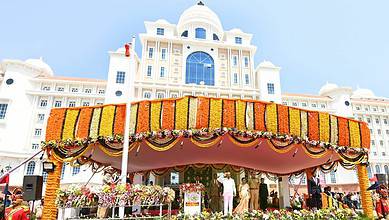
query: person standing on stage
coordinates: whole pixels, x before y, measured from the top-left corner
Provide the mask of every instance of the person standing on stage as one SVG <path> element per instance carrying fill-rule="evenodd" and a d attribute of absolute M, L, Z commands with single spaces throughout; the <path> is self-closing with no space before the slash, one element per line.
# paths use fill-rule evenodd
<path fill-rule="evenodd" d="M 215 173 L 211 183 L 210 186 L 210 193 L 209 191 L 210 199 L 210 207 L 213 212 L 219 212 L 220 210 L 219 202 L 220 198 L 220 184 L 217 179 L 217 174 Z"/>
<path fill-rule="evenodd" d="M 29 205 L 24 202 L 23 197 L 23 191 L 21 188 L 17 188 L 13 191 L 12 196 L 12 202 L 11 206 L 7 207 L 5 210 L 5 214 L 4 218 L 7 220 L 17 220 L 29 220 L 30 218 L 30 212 Z"/>
<path fill-rule="evenodd" d="M 225 172 L 224 177 L 219 177 L 218 180 L 223 186 L 224 207 L 224 215 L 232 215 L 233 207 L 233 199 L 236 195 L 236 188 L 234 180 L 231 177 L 231 176 L 230 172 Z"/>
<path fill-rule="evenodd" d="M 254 173 L 251 173 L 250 178 L 248 182 L 248 183 L 250 187 L 250 210 L 258 210 L 259 202 L 259 181 L 257 177 Z"/>
<path fill-rule="evenodd" d="M 260 207 L 262 210 L 266 210 L 268 206 L 268 198 L 269 194 L 267 184 L 265 184 L 264 179 L 265 178 L 261 178 L 261 182 L 259 188 L 260 205 Z"/>

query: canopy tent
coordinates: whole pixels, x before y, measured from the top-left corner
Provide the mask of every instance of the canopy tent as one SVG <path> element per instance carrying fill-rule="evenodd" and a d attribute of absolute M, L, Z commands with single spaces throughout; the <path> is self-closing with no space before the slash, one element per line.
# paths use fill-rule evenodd
<path fill-rule="evenodd" d="M 321 167 L 328 170 L 337 162 L 347 168 L 352 168 L 357 164 L 359 177 L 365 185 L 367 180 L 366 167 L 370 142 L 370 132 L 366 123 L 328 114 L 323 112 L 310 111 L 282 105 L 252 100 L 229 99 L 200 97 L 182 97 L 184 98 L 149 100 L 131 103 L 128 172 L 139 172 L 179 167 L 195 164 L 227 164 L 282 175 L 300 172 L 308 168 Z M 45 148 L 52 159 L 58 163 L 69 162 L 81 164 L 91 162 L 120 169 L 121 163 L 126 105 L 122 104 L 102 106 L 52 109 L 47 125 Z"/>

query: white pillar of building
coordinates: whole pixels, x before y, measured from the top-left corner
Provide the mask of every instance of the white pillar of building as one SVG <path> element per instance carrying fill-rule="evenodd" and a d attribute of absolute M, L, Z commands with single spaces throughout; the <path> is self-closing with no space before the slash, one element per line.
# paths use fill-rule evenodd
<path fill-rule="evenodd" d="M 289 207 L 290 207 L 290 195 L 289 180 L 289 176 L 287 175 L 285 176 L 280 176 L 278 180 L 279 198 L 279 207 L 283 209 Z"/>

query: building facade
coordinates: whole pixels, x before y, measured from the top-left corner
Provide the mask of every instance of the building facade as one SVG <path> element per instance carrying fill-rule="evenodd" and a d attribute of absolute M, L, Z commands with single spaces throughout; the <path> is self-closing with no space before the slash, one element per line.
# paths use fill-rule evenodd
<path fill-rule="evenodd" d="M 251 44 L 252 35 L 238 29 L 224 30 L 221 22 L 216 14 L 201 2 L 182 12 L 177 24 L 173 24 L 161 19 L 153 22 L 145 21 L 146 32 L 139 34 L 141 53 L 140 57 L 131 50 L 131 55 L 127 57 L 125 47 L 109 52 L 110 61 L 106 80 L 56 77 L 50 67 L 40 59 L 32 59 L 24 61 L 14 60 L 3 60 L 0 65 L 1 82 L 0 89 L 0 168 L 5 172 L 39 149 L 39 142 L 44 140 L 46 122 L 50 108 L 98 105 L 105 103 L 119 103 L 144 99 L 172 98 L 191 95 L 198 96 L 251 99 L 269 101 L 302 108 L 328 112 L 334 114 L 354 118 L 368 122 L 372 133 L 372 139 L 370 175 L 377 173 L 388 173 L 389 137 L 389 99 L 375 96 L 370 90 L 362 89 L 353 90 L 347 87 L 340 87 L 334 84 L 326 84 L 320 90 L 318 95 L 295 94 L 281 93 L 280 73 L 281 69 L 267 60 L 256 64 L 254 58 L 257 47 Z M 334 185 L 340 190 L 352 189 L 357 186 L 356 172 L 351 173 L 339 167 L 338 171 L 321 175 L 326 184 Z M 41 164 L 38 157 L 11 175 L 11 185 L 21 185 L 23 175 L 42 174 Z M 91 176 L 79 174 L 91 171 L 64 166 L 63 182 L 84 181 Z M 132 49 L 136 48 L 135 41 L 132 41 Z"/>

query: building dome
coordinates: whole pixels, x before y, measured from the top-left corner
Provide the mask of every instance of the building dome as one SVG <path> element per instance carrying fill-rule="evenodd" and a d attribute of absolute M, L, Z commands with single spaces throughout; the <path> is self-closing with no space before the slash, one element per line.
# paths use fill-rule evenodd
<path fill-rule="evenodd" d="M 367 89 L 361 89 L 359 88 L 353 92 L 353 96 L 355 97 L 366 98 L 370 98 L 375 97 L 375 95 L 371 90 Z"/>
<path fill-rule="evenodd" d="M 267 60 L 264 61 L 259 64 L 259 67 L 266 68 L 275 68 L 276 66 L 272 63 L 269 61 L 265 61 Z"/>
<path fill-rule="evenodd" d="M 330 83 L 328 83 L 322 87 L 319 92 L 319 95 L 324 95 L 324 94 L 329 92 L 335 89 L 339 88 L 338 85 Z"/>
<path fill-rule="evenodd" d="M 53 75 L 53 71 L 50 66 L 46 63 L 44 62 L 42 58 L 38 59 L 27 59 L 25 62 L 35 67 L 40 69 L 45 72 L 49 75 L 51 76 Z"/>
<path fill-rule="evenodd" d="M 216 13 L 214 12 L 206 6 L 200 1 L 200 2 L 193 6 L 192 6 L 184 11 L 181 15 L 178 22 L 177 27 L 179 33 L 187 29 L 188 26 L 193 23 L 198 23 L 207 24 L 211 25 L 214 29 L 216 29 L 219 34 L 223 32 L 223 28 L 220 20 Z"/>

